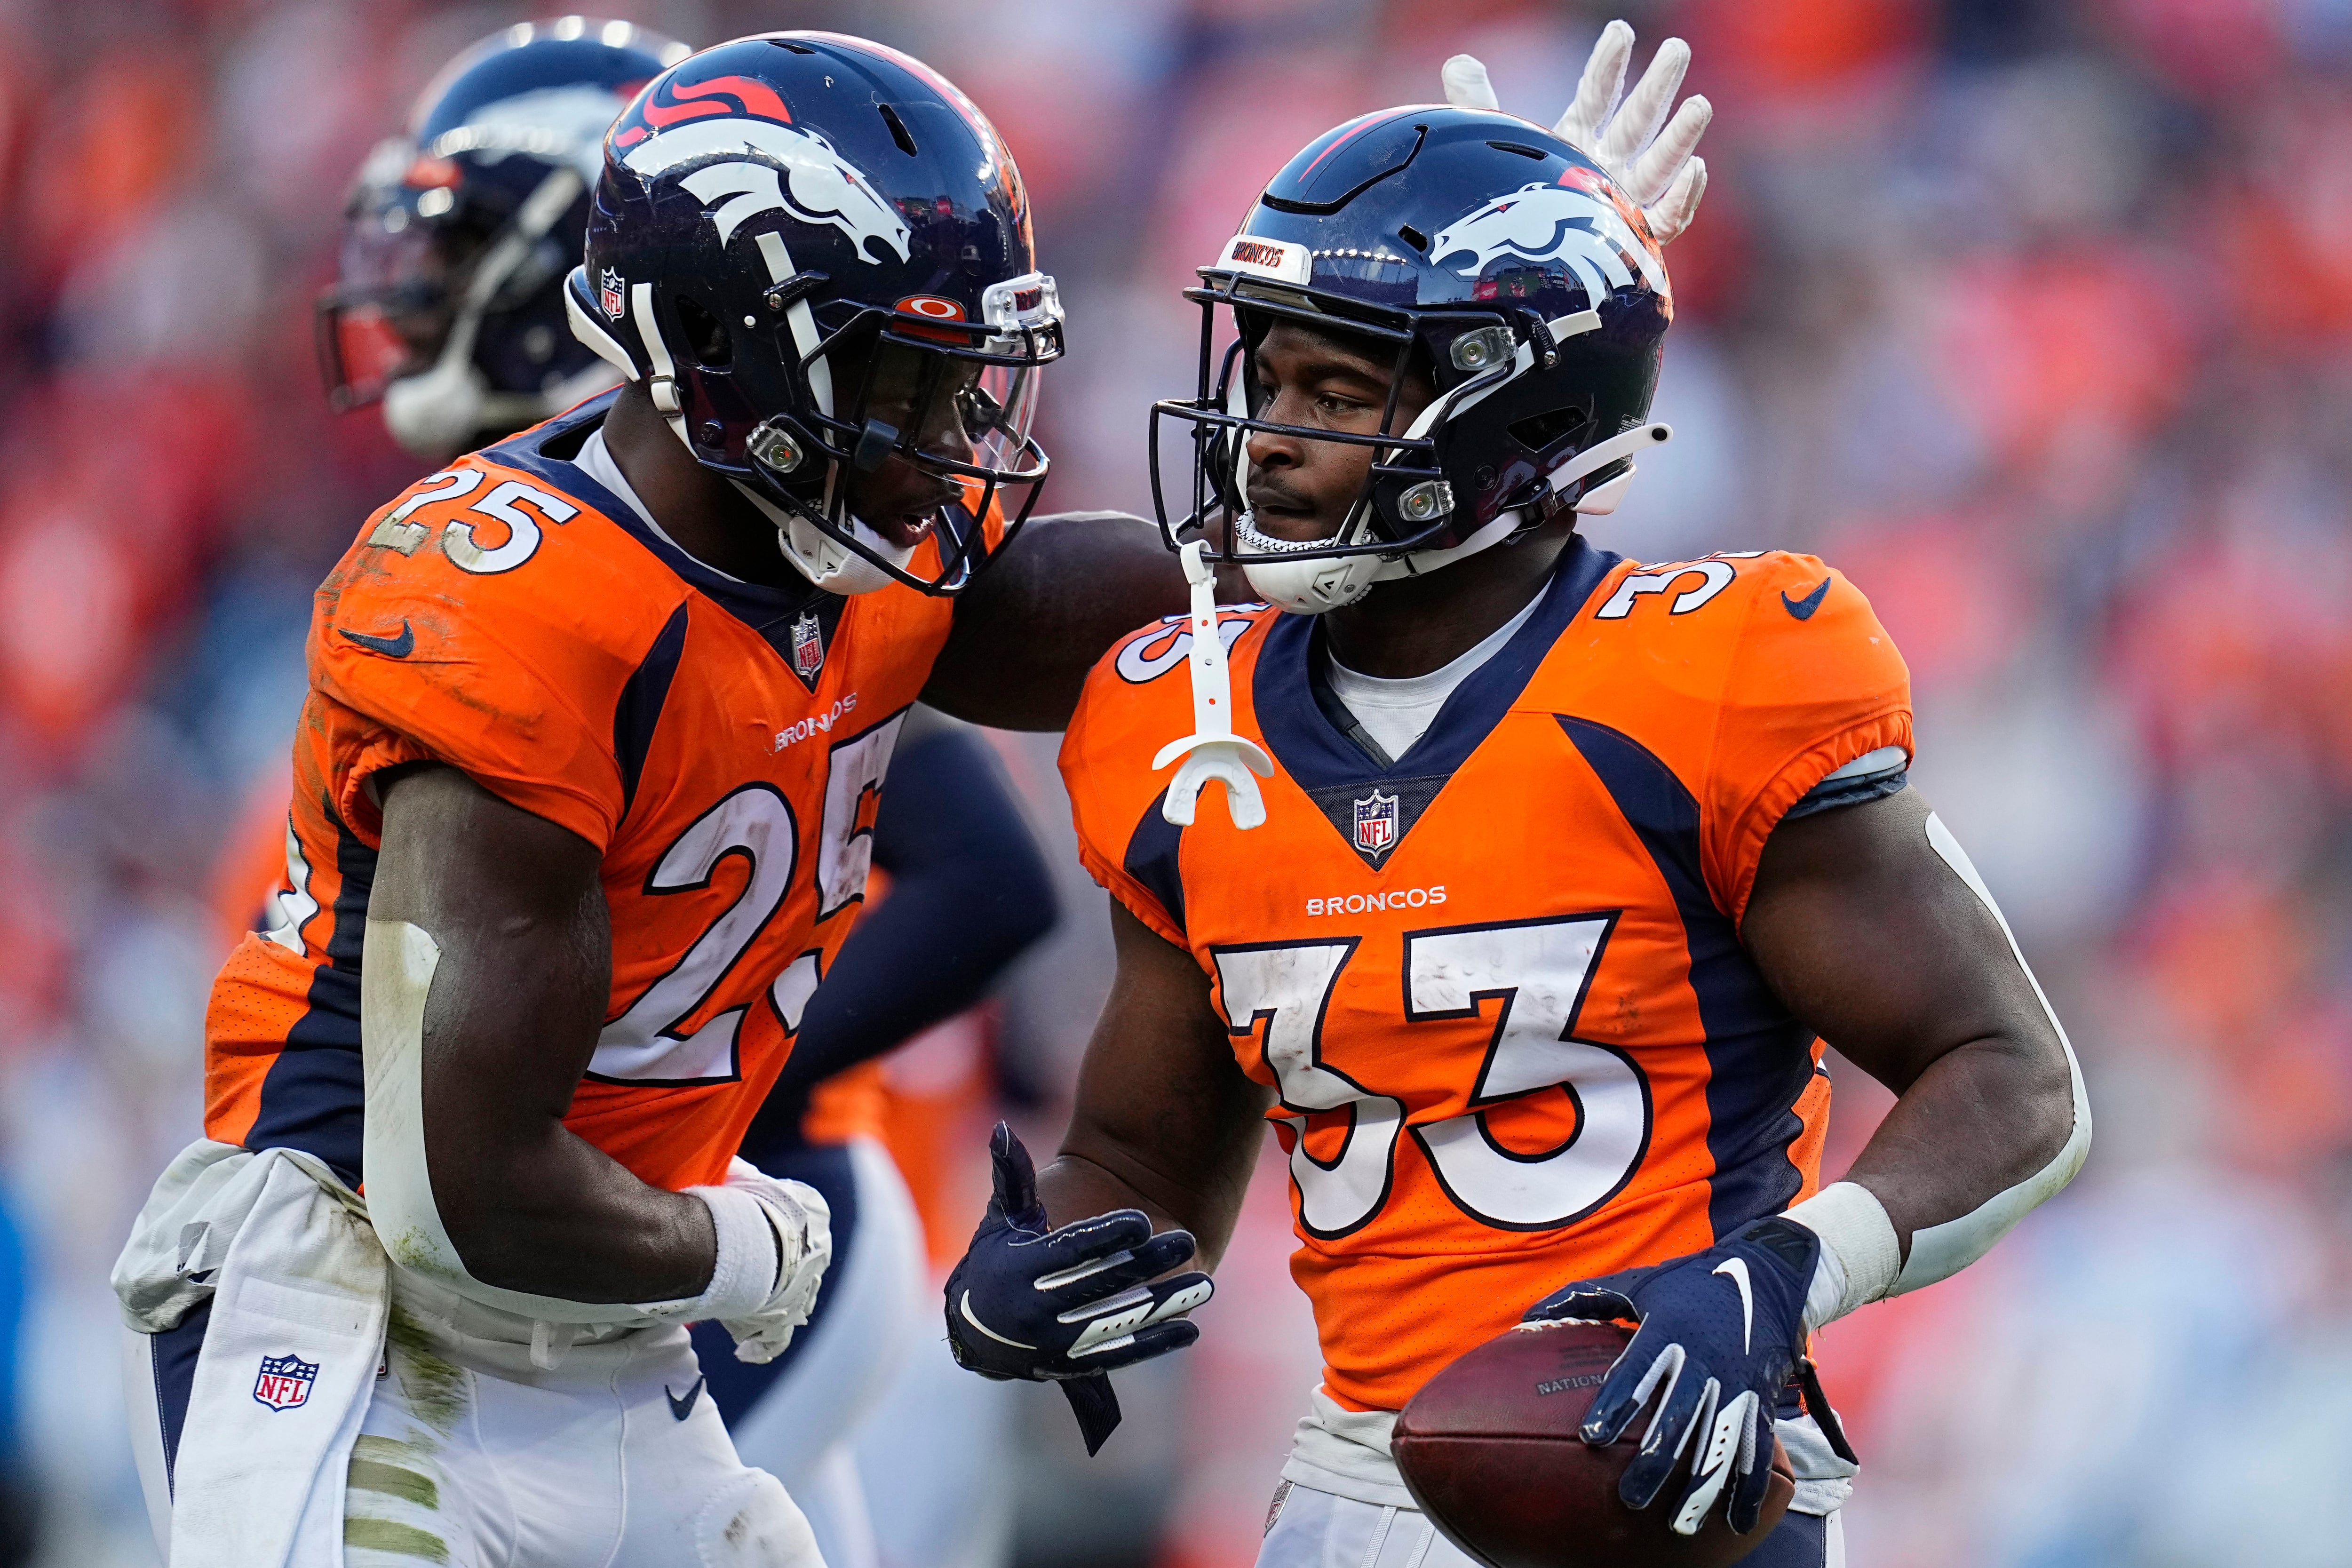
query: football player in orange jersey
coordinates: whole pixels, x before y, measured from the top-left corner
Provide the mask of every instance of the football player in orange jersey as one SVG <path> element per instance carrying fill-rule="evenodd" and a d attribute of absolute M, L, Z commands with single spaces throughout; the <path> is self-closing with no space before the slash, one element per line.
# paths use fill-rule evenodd
<path fill-rule="evenodd" d="M 1277 1490 L 1260 1568 L 1470 1563 L 1416 1511 L 1388 1452 L 1396 1411 L 1453 1358 L 1528 1318 L 1639 1321 L 1580 1435 L 1611 1443 L 1654 1401 L 1620 1495 L 1685 1533 L 1717 1510 L 1754 1529 L 1776 1434 L 1797 1468 L 1795 1506 L 1747 1561 L 1773 1568 L 1842 1563 L 1835 1513 L 1857 1471 L 1804 1356 L 1808 1332 L 1848 1310 L 1964 1268 L 2080 1167 L 2091 1129 L 2073 1053 L 1966 855 L 1906 780 L 1912 745 L 1907 671 L 1860 591 L 1815 558 L 1759 551 L 1644 566 L 1597 549 L 1575 532 L 1579 513 L 1609 511 L 1667 429 L 1648 418 L 1672 292 L 1650 218 L 1664 171 L 1622 147 L 1607 159 L 1490 110 L 1411 108 L 1361 117 L 1317 139 L 1277 174 L 1204 278 L 1199 395 L 1157 407 L 1193 429 L 1192 503 L 1160 513 L 1196 585 L 1193 611 L 1135 633 L 1093 671 L 1062 753 L 1084 858 L 1110 892 L 1118 965 L 1059 1157 L 1040 1173 L 1000 1127 L 996 1197 L 947 1288 L 947 1327 L 959 1361 L 989 1375 L 1061 1380 L 1093 1446 L 1118 1418 L 1102 1370 L 1191 1343 L 1208 1278 L 1229 1237 L 1268 1120 L 1290 1155 L 1301 1284 L 1313 1301 L 1327 1366 Z M 1825 1037 L 1900 1097 L 1844 1180 L 1821 1187 Z M 1240 563 L 1265 605 L 1215 606 L 1206 562 Z"/>
<path fill-rule="evenodd" d="M 888 897 L 861 921 L 806 1013 L 791 1058 L 738 1152 L 762 1172 L 814 1186 L 831 1212 L 832 1263 L 809 1323 L 772 1363 L 746 1364 L 717 1321 L 691 1326 L 704 1386 L 745 1461 L 775 1475 L 803 1509 L 829 1568 L 872 1568 L 875 1535 L 849 1439 L 888 1387 L 920 1334 L 923 1243 L 909 1195 L 880 1137 L 883 1092 L 875 1057 L 962 1010 L 1055 920 L 1049 873 L 985 742 L 919 709 L 902 730 L 874 830 L 874 865 L 889 872 Z M 423 90 L 408 131 L 372 151 L 348 205 L 338 281 L 319 301 L 319 341 L 331 404 L 348 411 L 375 404 L 394 437 L 435 464 L 506 437 L 623 379 L 566 328 L 563 283 L 583 240 L 603 134 L 643 82 L 689 51 L 628 25 L 577 16 L 505 28 L 461 54 Z M 241 931 L 265 900 L 289 891 L 283 798 L 273 827 L 255 837 L 259 886 L 241 874 L 230 917 Z"/>
<path fill-rule="evenodd" d="M 207 1021 L 207 1132 L 161 1177 L 115 1274 L 150 1434 L 142 1473 L 176 1564 L 325 1563 L 358 1551 L 446 1562 L 813 1563 L 808 1524 L 773 1478 L 742 1465 L 699 1382 L 685 1322 L 719 1321 L 749 1362 L 773 1358 L 805 1320 L 830 1252 L 824 1200 L 733 1157 L 862 899 L 879 784 L 914 700 L 1000 725 L 1060 724 L 1096 655 L 1133 622 L 1181 602 L 1181 578 L 1140 522 L 1022 524 L 1045 462 L 1027 430 L 1036 373 L 1061 350 L 1054 280 L 1036 269 L 1020 173 L 987 121 L 937 72 L 889 49 L 830 34 L 782 34 L 722 45 L 656 74 L 605 136 L 586 250 L 563 298 L 569 329 L 629 384 L 430 476 L 367 521 L 317 597 L 294 771 L 292 872 L 273 927 L 241 944 L 217 980 Z"/>

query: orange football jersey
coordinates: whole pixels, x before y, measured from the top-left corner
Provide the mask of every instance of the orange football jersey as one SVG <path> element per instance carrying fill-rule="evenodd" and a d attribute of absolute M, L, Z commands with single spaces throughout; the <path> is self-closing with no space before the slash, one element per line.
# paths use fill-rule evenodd
<path fill-rule="evenodd" d="M 613 976 L 608 1018 L 565 1124 L 650 1184 L 674 1189 L 718 1181 L 786 1056 L 803 1005 L 845 935 L 865 892 L 875 808 L 898 731 L 949 629 L 952 603 L 897 585 L 852 598 L 742 584 L 688 557 L 569 460 L 605 413 L 606 396 L 430 476 L 371 519 L 318 594 L 308 648 L 310 689 L 297 734 L 289 868 L 267 930 L 246 938 L 216 980 L 207 1017 L 207 1135 L 227 1142 L 308 1149 L 355 1184 L 362 1174 L 361 946 L 382 823 L 373 776 L 410 761 L 435 760 L 599 847 L 611 919 Z"/>
<path fill-rule="evenodd" d="M 1813 1188 L 1829 1098 L 1817 1043 L 1779 1004 L 1738 943 L 1738 926 L 1767 836 L 1789 808 L 1831 772 L 1874 749 L 1911 744 L 1907 671 L 1862 594 L 1814 558 L 1774 552 L 1643 567 L 1575 540 L 1523 627 L 1449 697 L 1425 735 L 1383 769 L 1328 718 L 1310 672 L 1323 658 L 1317 621 L 1258 607 L 1225 610 L 1235 731 L 1260 742 L 1275 762 L 1260 828 L 1237 830 L 1213 786 L 1187 829 L 1165 822 L 1155 751 L 1192 729 L 1185 622 L 1171 619 L 1129 637 L 1093 671 L 1062 753 L 1085 861 L 1125 907 L 1203 967 L 1244 1070 L 1279 1093 L 1269 1115 L 1289 1156 L 1298 1247 L 1293 1273 L 1314 1303 L 1332 1394 L 1355 1408 L 1396 1410 L 1436 1371 L 1568 1281 L 1685 1255 Z"/>

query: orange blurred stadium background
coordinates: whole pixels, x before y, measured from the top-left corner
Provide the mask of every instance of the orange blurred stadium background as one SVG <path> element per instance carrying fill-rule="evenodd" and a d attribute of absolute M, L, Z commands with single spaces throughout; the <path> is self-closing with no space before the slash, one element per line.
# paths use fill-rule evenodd
<path fill-rule="evenodd" d="M 1296 146 L 1357 111 L 1434 96 L 1440 60 L 1465 49 L 1487 60 L 1506 108 L 1550 121 L 1608 16 L 1693 43 L 1691 86 L 1716 103 L 1706 206 L 1671 255 L 1678 310 L 1657 409 L 1678 438 L 1595 536 L 1634 556 L 1790 545 L 1827 555 L 1869 594 L 1912 662 L 1920 722 L 1916 782 L 1971 847 L 2076 1037 L 2101 1122 L 2089 1172 L 1979 1268 L 1830 1330 L 1822 1359 L 1866 1464 L 1847 1522 L 1852 1562 L 1874 1568 L 2347 1563 L 2352 1528 L 2313 1522 L 2352 1461 L 2352 0 L 650 0 L 611 11 L 697 45 L 776 26 L 866 33 L 936 63 L 996 119 L 1029 176 L 1042 254 L 1071 309 L 1071 355 L 1046 381 L 1047 508 L 1147 508 L 1144 405 L 1191 390 L 1194 318 L 1177 293 Z M 202 1008 L 232 930 L 215 890 L 246 876 L 221 855 L 281 806 L 310 590 L 368 510 L 416 476 L 372 414 L 331 416 L 310 357 L 311 318 L 352 172 L 442 60 L 531 6 L 315 0 L 4 0 L 0 13 L 0 1465 L 38 1505 L 37 1563 L 103 1568 L 154 1562 L 122 1428 L 108 1268 L 152 1174 L 198 1127 Z M 1002 1503 L 973 1561 L 1041 1568 L 1244 1568 L 1316 1362 L 1306 1310 L 1287 1280 L 1285 1194 L 1267 1166 L 1193 1352 L 1132 1378 L 1130 1429 L 1089 1467 L 1054 1397 L 1006 1390 L 1014 1439 L 987 1458 Z M 1075 868 L 1048 738 L 999 739 L 1060 858 L 1071 912 L 991 1007 L 890 1064 L 909 1121 L 940 1129 L 919 1161 L 961 1244 L 993 1080 L 1045 1142 L 1108 975 L 1100 897 Z M 1829 1168 L 1859 1148 L 1886 1097 L 1841 1073 Z"/>

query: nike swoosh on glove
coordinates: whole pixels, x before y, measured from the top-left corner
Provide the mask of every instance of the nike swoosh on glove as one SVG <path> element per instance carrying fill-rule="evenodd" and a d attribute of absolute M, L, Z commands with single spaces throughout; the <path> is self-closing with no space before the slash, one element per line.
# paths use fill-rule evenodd
<path fill-rule="evenodd" d="M 951 1272 L 945 1289 L 949 1347 L 960 1365 L 991 1378 L 1058 1382 L 1068 1398 L 1091 1457 L 1119 1422 L 1118 1405 L 1105 1373 L 1190 1345 L 1200 1331 L 1183 1316 L 1209 1299 L 1213 1289 L 1206 1274 L 1193 1271 L 1150 1283 L 1194 1256 L 1194 1238 L 1182 1229 L 1153 1235 L 1150 1218 L 1138 1209 L 1118 1210 L 1048 1230 L 1030 1155 L 1008 1125 L 1000 1121 L 991 1138 L 994 1194 L 965 1255 Z"/>
<path fill-rule="evenodd" d="M 1713 115 L 1709 100 L 1695 94 L 1666 116 L 1690 62 L 1690 47 L 1679 38 L 1666 39 L 1631 93 L 1620 98 L 1635 40 L 1632 26 L 1617 19 L 1604 28 L 1584 68 L 1575 97 L 1554 127 L 1554 133 L 1603 167 L 1642 210 L 1654 237 L 1662 247 L 1689 227 L 1706 185 L 1706 166 L 1694 153 Z M 1445 100 L 1454 108 L 1501 110 L 1485 65 L 1475 57 L 1458 54 L 1441 68 Z"/>
<path fill-rule="evenodd" d="M 739 1157 L 732 1161 L 723 1186 L 750 1194 L 764 1209 L 778 1243 L 778 1278 L 767 1300 L 750 1316 L 719 1320 L 734 1340 L 736 1359 L 752 1364 L 765 1364 L 782 1353 L 796 1330 L 808 1322 L 831 1257 L 829 1205 L 815 1189 L 801 1182 L 772 1177 Z"/>
<path fill-rule="evenodd" d="M 1727 1489 L 1730 1527 L 1741 1534 L 1756 1527 L 1767 1494 L 1773 1442 L 1772 1424 L 1781 1394 L 1804 1358 L 1802 1312 L 1819 1255 L 1820 1239 L 1802 1225 L 1777 1216 L 1752 1223 L 1724 1243 L 1684 1258 L 1569 1285 L 1529 1308 L 1525 1320 L 1635 1321 L 1640 1328 L 1596 1392 L 1579 1435 L 1595 1446 L 1615 1442 L 1654 1393 L 1659 1405 L 1619 1487 L 1622 1501 L 1637 1511 L 1654 1503 L 1686 1448 L 1696 1445 L 1689 1486 L 1672 1507 L 1671 1529 L 1692 1535 Z"/>

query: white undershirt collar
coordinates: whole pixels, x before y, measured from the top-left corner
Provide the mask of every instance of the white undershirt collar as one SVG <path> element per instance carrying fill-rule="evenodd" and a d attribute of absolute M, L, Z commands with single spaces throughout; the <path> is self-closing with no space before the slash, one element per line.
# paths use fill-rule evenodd
<path fill-rule="evenodd" d="M 1499 652 L 1533 615 L 1547 591 L 1540 589 L 1519 612 L 1471 648 L 1434 671 L 1406 678 L 1377 678 L 1349 669 L 1326 650 L 1325 668 L 1332 693 L 1352 712 L 1366 731 L 1392 760 L 1402 756 L 1427 730 L 1446 700 L 1461 683 Z"/>

